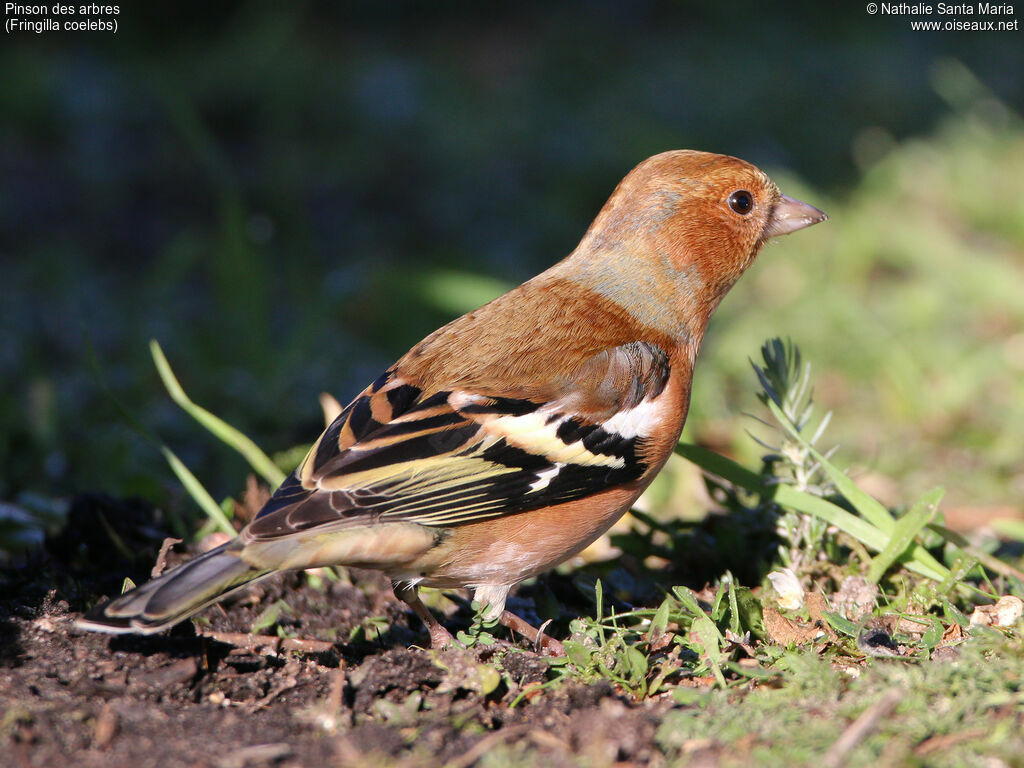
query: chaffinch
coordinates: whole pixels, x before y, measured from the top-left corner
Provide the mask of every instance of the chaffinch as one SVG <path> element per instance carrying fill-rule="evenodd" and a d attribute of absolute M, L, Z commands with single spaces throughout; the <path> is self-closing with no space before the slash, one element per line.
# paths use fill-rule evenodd
<path fill-rule="evenodd" d="M 392 580 L 395 592 L 425 622 L 435 647 L 453 640 L 418 598 L 418 587 L 471 588 L 492 617 L 536 642 L 539 632 L 503 607 L 512 585 L 555 566 L 584 549 L 626 512 L 664 465 L 681 432 L 687 412 L 695 358 L 711 314 L 766 241 L 827 219 L 820 210 L 784 195 L 762 171 L 738 158 L 695 151 L 670 151 L 644 160 L 621 182 L 571 255 L 531 280 L 427 336 L 351 402 L 325 430 L 296 469 L 237 538 L 89 612 L 79 625 L 92 630 L 149 634 L 168 628 L 247 584 L 282 570 L 337 565 L 382 569 Z"/>

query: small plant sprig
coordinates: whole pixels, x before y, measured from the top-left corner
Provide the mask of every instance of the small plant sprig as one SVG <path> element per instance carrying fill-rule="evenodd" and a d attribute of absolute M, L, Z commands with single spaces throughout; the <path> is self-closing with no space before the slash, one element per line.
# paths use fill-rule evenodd
<path fill-rule="evenodd" d="M 474 618 L 467 630 L 461 630 L 456 633 L 456 640 L 467 648 L 493 645 L 496 641 L 493 632 L 500 624 L 500 617 L 487 618 L 487 613 L 490 608 L 489 604 L 485 605 L 477 601 L 472 601 L 471 606 L 474 612 Z"/>
<path fill-rule="evenodd" d="M 730 658 L 737 642 L 748 643 L 751 634 L 763 635 L 763 625 L 760 606 L 748 588 L 737 586 L 728 571 L 706 609 L 695 594 L 685 586 L 674 586 L 657 608 L 637 608 L 605 615 L 600 579 L 595 586 L 595 616 L 575 619 L 569 624 L 573 635 L 564 642 L 567 658 L 549 661 L 556 679 L 570 678 L 588 682 L 602 679 L 611 682 L 637 699 L 652 697 L 670 688 L 681 695 L 677 699 L 681 704 L 691 690 L 676 687 L 683 678 L 703 677 L 721 687 L 728 686 L 727 676 L 744 678 L 773 675 L 760 667 L 739 667 Z"/>
<path fill-rule="evenodd" d="M 791 518 L 792 534 L 787 539 L 792 552 L 784 551 L 787 559 L 799 556 L 800 550 L 818 551 L 806 546 L 824 526 L 826 541 L 831 528 L 843 533 L 863 546 L 865 560 L 869 560 L 867 579 L 875 584 L 895 565 L 942 584 L 950 578 L 950 570 L 925 548 L 920 538 L 926 528 L 957 548 L 967 551 L 946 529 L 933 523 L 943 489 L 930 490 L 914 503 L 907 514 L 899 517 L 863 490 L 814 446 L 827 422 L 825 418 L 812 435 L 806 434 L 811 420 L 808 373 L 795 347 L 775 338 L 764 345 L 765 367 L 755 366 L 762 388 L 762 399 L 785 438 L 792 445 L 776 447 L 777 459 L 758 474 L 708 449 L 680 442 L 675 452 L 697 464 L 706 471 L 760 498 L 760 504 L 772 504 L 783 514 L 805 515 L 815 520 L 801 525 L 800 518 Z"/>
<path fill-rule="evenodd" d="M 822 436 L 831 419 L 831 412 L 826 413 L 809 436 L 814 408 L 810 363 L 803 363 L 800 351 L 796 345 L 775 338 L 765 342 L 760 349 L 764 366 L 750 361 L 763 390 L 756 396 L 766 405 L 773 402 L 779 411 L 774 416 L 783 420 L 782 428 L 762 419 L 756 419 L 777 433 L 779 438 L 777 446 L 750 434 L 753 439 L 772 453 L 765 455 L 763 472 L 772 483 L 785 483 L 804 493 L 823 498 L 834 493 L 834 486 L 813 454 L 813 448 Z M 780 507 L 776 530 L 783 542 L 779 548 L 780 558 L 785 565 L 798 570 L 825 550 L 825 542 L 830 530 L 828 523 L 820 518 L 791 508 Z M 834 452 L 834 448 L 824 454 L 827 459 Z M 801 436 L 803 440 L 790 436 L 794 432 Z"/>

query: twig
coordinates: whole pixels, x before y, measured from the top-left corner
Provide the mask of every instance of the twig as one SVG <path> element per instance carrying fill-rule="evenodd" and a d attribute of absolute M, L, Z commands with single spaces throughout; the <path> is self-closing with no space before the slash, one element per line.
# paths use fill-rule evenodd
<path fill-rule="evenodd" d="M 874 731 L 880 721 L 887 716 L 903 698 L 904 692 L 896 687 L 887 691 L 855 720 L 832 745 L 826 753 L 821 764 L 823 768 L 839 768 L 847 762 L 851 751 Z"/>
<path fill-rule="evenodd" d="M 118 718 L 117 713 L 113 710 L 112 705 L 108 702 L 102 708 L 96 720 L 92 746 L 97 749 L 104 749 L 110 744 L 117 730 Z"/>
<path fill-rule="evenodd" d="M 521 726 L 507 727 L 492 733 L 481 739 L 471 748 L 460 756 L 446 763 L 443 768 L 468 768 L 492 748 L 505 741 L 519 736 L 528 731 L 530 726 L 522 725 Z"/>
<path fill-rule="evenodd" d="M 236 632 L 221 632 L 203 629 L 198 631 L 198 635 L 223 643 L 248 650 L 260 652 L 269 651 L 269 655 L 275 655 L 280 651 L 295 651 L 309 653 L 325 653 L 334 650 L 334 644 L 330 642 L 309 639 L 293 638 L 284 638 L 268 635 L 258 635 Z"/>
<path fill-rule="evenodd" d="M 923 741 L 914 748 L 914 756 L 923 757 L 938 751 L 945 750 L 961 742 L 983 738 L 987 732 L 980 729 L 974 729 L 957 733 L 932 736 Z"/>
<path fill-rule="evenodd" d="M 248 746 L 234 751 L 215 760 L 215 765 L 219 768 L 242 768 L 250 764 L 265 764 L 278 761 L 291 756 L 294 750 L 289 744 L 281 742 Z"/>
<path fill-rule="evenodd" d="M 542 730 L 532 730 L 529 734 L 529 738 L 538 746 L 543 748 L 556 749 L 563 752 L 571 751 L 569 745 L 563 740 L 548 731 Z"/>
<path fill-rule="evenodd" d="M 341 710 L 345 686 L 347 681 L 347 673 L 343 662 L 334 673 L 329 693 L 327 699 L 327 705 L 331 711 L 335 713 Z"/>
<path fill-rule="evenodd" d="M 161 575 L 166 568 L 166 559 L 169 552 L 173 546 L 182 542 L 184 540 L 178 538 L 166 537 L 163 541 L 157 558 L 155 563 L 151 570 L 151 578 L 155 579 Z"/>
<path fill-rule="evenodd" d="M 285 692 L 295 688 L 299 685 L 299 674 L 301 670 L 301 663 L 294 659 L 288 661 L 284 668 L 274 675 L 271 690 L 261 698 L 246 705 L 246 711 L 251 714 L 266 708 L 273 701 Z"/>

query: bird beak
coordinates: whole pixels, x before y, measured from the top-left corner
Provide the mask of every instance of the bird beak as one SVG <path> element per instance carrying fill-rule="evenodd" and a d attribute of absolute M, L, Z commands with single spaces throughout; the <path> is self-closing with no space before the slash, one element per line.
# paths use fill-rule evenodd
<path fill-rule="evenodd" d="M 765 238 L 788 234 L 828 219 L 827 215 L 820 210 L 808 204 L 782 194 L 780 200 L 775 206 L 765 227 L 764 234 Z"/>

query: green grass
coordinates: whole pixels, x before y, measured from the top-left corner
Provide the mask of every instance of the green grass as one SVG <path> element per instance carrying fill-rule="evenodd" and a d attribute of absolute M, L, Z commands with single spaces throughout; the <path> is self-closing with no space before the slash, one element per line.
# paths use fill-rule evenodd
<path fill-rule="evenodd" d="M 1017 765 L 1024 748 L 1021 720 L 1024 715 L 1024 649 L 1019 641 L 998 637 L 980 637 L 964 645 L 956 662 L 916 663 L 880 660 L 865 666 L 839 666 L 814 652 L 787 652 L 778 662 L 786 670 L 776 684 L 738 691 L 722 690 L 708 694 L 698 705 L 676 709 L 663 718 L 656 737 L 661 747 L 681 761 L 698 749 L 714 750 L 721 766 L 763 765 L 768 766 L 807 765 L 821 761 L 855 720 L 891 693 L 896 703 L 844 755 L 849 766 L 902 765 L 954 766 L 979 765 L 982 757 L 1002 759 L 1006 765 Z"/>

